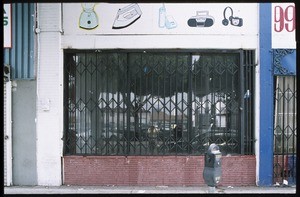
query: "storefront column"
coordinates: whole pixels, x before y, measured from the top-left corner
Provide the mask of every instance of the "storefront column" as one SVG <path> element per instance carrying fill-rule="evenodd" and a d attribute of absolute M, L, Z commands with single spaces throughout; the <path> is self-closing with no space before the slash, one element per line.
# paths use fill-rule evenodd
<path fill-rule="evenodd" d="M 271 186 L 273 181 L 273 126 L 273 115 L 274 117 L 273 100 L 274 100 L 272 60 L 271 47 L 271 41 L 272 37 L 271 30 L 271 18 L 272 20 L 271 11 L 271 3 L 260 3 L 259 7 L 260 21 L 260 31 L 259 35 L 260 49 L 260 124 L 259 128 L 260 132 L 259 141 L 259 169 L 258 186 Z"/>

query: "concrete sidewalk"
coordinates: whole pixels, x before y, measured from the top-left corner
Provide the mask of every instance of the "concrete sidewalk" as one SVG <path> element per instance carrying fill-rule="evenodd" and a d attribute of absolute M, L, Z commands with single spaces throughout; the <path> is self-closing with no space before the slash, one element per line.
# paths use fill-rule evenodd
<path fill-rule="evenodd" d="M 154 186 L 145 187 L 141 186 L 64 186 L 53 187 L 55 186 L 48 187 L 44 186 L 18 186 L 4 187 L 4 194 L 195 194 L 208 193 L 208 187 L 182 187 Z M 296 186 L 288 187 L 258 187 L 254 186 L 246 187 L 233 187 L 229 186 L 227 187 L 220 187 L 216 188 L 215 193 L 223 193 L 232 194 L 236 193 L 267 194 L 296 194 Z"/>

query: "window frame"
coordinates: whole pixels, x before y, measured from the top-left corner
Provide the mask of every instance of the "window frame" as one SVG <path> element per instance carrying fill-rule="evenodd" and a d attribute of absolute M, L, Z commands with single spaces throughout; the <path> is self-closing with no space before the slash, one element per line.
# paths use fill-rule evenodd
<path fill-rule="evenodd" d="M 189 54 L 190 58 L 195 54 L 202 54 L 202 53 L 215 55 L 222 54 L 239 54 L 239 78 L 244 79 L 244 58 L 245 55 L 243 50 L 193 50 L 195 49 L 187 50 L 171 50 L 167 49 L 151 50 L 147 49 L 147 50 L 93 50 L 79 50 L 69 49 L 64 51 L 64 58 L 65 60 L 69 54 L 76 53 L 103 53 L 101 52 L 108 53 L 118 53 L 122 54 L 137 53 L 168 53 Z M 97 154 L 75 153 L 68 150 L 66 145 L 68 142 L 68 131 L 67 133 L 69 123 L 68 112 L 68 108 L 64 107 L 64 155 L 95 155 L 104 156 L 106 155 Z M 233 154 L 241 154 L 241 155 L 245 154 L 244 149 L 245 143 L 243 139 L 245 138 L 245 113 L 240 113 L 241 117 L 240 125 L 240 153 L 230 153 Z M 68 106 L 66 95 L 68 95 L 68 87 L 67 82 L 68 76 L 65 67 L 65 62 L 64 63 L 64 106 Z M 245 90 L 244 80 L 239 81 L 241 82 L 240 89 L 241 94 L 240 102 L 241 106 L 240 105 L 241 110 L 244 108 L 245 102 L 241 95 L 246 91 Z M 249 153 L 254 155 L 254 151 Z M 184 155 L 194 155 L 189 153 Z M 120 154 L 123 155 L 132 155 L 130 154 Z M 167 155 L 175 155 L 173 154 L 164 154 Z M 201 155 L 205 153 L 203 152 Z"/>

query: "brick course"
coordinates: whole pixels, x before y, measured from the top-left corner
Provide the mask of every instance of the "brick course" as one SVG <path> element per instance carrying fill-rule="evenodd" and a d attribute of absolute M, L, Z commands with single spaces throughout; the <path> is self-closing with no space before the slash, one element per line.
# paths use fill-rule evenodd
<path fill-rule="evenodd" d="M 204 156 L 119 156 L 64 156 L 64 185 L 98 185 L 135 186 L 157 186 L 161 185 L 170 186 L 204 186 L 206 185 L 202 177 L 204 165 Z M 254 186 L 256 181 L 256 167 L 255 156 L 252 155 L 248 156 L 234 156 L 222 157 L 222 176 L 219 185 L 222 186 Z"/>

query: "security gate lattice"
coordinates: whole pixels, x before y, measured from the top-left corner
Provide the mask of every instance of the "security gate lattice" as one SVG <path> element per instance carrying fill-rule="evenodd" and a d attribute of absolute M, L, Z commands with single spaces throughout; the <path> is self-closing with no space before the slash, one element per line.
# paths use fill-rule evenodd
<path fill-rule="evenodd" d="M 294 76 L 275 76 L 275 83 L 276 84 L 275 91 L 275 107 L 274 130 L 274 183 L 283 183 L 283 180 L 287 180 L 289 184 L 296 184 L 296 162 L 297 122 L 296 101 L 297 99 L 296 94 L 297 96 L 296 77 Z"/>
<path fill-rule="evenodd" d="M 171 155 L 175 154 L 192 155 L 203 154 L 209 144 L 216 143 L 220 146 L 223 153 L 242 153 L 252 147 L 252 131 L 245 131 L 245 116 L 250 112 L 242 109 L 247 109 L 247 102 L 244 97 L 246 87 L 249 91 L 253 91 L 253 84 L 249 84 L 241 62 L 241 51 L 228 53 L 143 52 L 116 52 L 112 51 L 92 52 L 71 52 L 65 53 L 65 148 L 65 154 L 123 155 Z M 252 153 L 252 149 L 246 153 Z M 243 84 L 245 79 L 247 85 Z"/>

